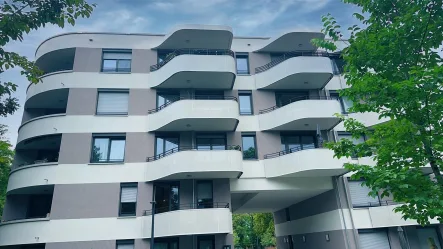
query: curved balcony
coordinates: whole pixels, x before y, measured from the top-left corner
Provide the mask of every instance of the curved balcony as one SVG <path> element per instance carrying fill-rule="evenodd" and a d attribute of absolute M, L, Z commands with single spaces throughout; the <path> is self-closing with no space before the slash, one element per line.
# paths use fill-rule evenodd
<path fill-rule="evenodd" d="M 154 179 L 184 179 L 191 176 L 194 178 L 237 178 L 243 171 L 243 160 L 240 146 L 227 146 L 221 149 L 215 149 L 211 150 L 204 147 L 180 146 L 151 157 L 145 159 L 148 163 L 147 178 Z"/>
<path fill-rule="evenodd" d="M 208 96 L 208 99 L 201 99 L 205 97 L 197 97 L 197 99 L 188 99 L 182 98 L 178 101 L 170 102 L 155 109 L 149 111 L 150 115 L 148 115 L 148 131 L 190 131 L 194 130 L 203 131 L 234 131 L 236 128 L 239 121 L 239 111 L 238 104 L 235 97 L 214 97 Z"/>
<path fill-rule="evenodd" d="M 179 49 L 169 54 L 165 60 L 157 64 L 150 67 L 149 82 L 150 87 L 157 88 L 191 88 L 214 89 L 232 89 L 236 74 L 236 67 L 234 53 L 230 50 L 185 49 Z"/>
<path fill-rule="evenodd" d="M 295 89 L 299 90 L 304 89 L 321 89 L 326 86 L 326 85 L 333 76 L 331 62 L 329 58 L 321 56 L 294 56 L 296 57 L 282 58 L 256 69 L 259 73 L 255 75 L 257 89 L 284 90 L 288 90 Z"/>
<path fill-rule="evenodd" d="M 180 25 L 176 27 L 170 32 L 161 40 L 159 44 L 154 46 L 153 49 L 167 49 L 190 48 L 197 48 L 220 49 L 230 49 L 231 47 L 233 36 L 232 28 L 227 26 L 215 25 L 204 25 L 188 24 L 186 25 Z"/>
<path fill-rule="evenodd" d="M 289 32 L 282 34 L 282 35 L 272 39 L 270 39 L 259 49 L 253 52 L 268 52 L 273 53 L 277 52 L 300 51 L 312 51 L 317 49 L 311 42 L 312 39 L 317 38 L 324 38 L 324 34 L 320 32 L 299 32 L 293 31 Z"/>
<path fill-rule="evenodd" d="M 336 176 L 345 173 L 346 171 L 343 167 L 345 162 L 346 163 L 351 161 L 344 158 L 340 159 L 334 158 L 334 152 L 328 149 L 316 148 L 310 145 L 303 147 L 299 147 L 283 151 L 265 155 L 264 165 L 266 177 L 270 178 L 277 177 L 313 177 Z"/>
<path fill-rule="evenodd" d="M 337 113 L 341 113 L 341 107 L 339 101 L 325 97 L 311 97 L 305 96 L 298 99 L 294 99 L 292 103 L 281 107 L 276 106 L 260 111 L 259 120 L 260 130 L 317 130 L 318 128 L 321 130 L 330 130 L 340 122 L 340 119 L 333 114 Z"/>
<path fill-rule="evenodd" d="M 232 233 L 232 215 L 229 208 L 229 203 L 210 202 L 212 203 L 193 203 L 176 206 L 177 210 L 163 213 L 157 213 L 155 216 L 155 237 L 163 237 L 187 235 L 202 234 L 211 234 Z M 151 238 L 151 218 L 152 210 L 145 211 L 145 217 L 143 227 L 143 238 Z"/>

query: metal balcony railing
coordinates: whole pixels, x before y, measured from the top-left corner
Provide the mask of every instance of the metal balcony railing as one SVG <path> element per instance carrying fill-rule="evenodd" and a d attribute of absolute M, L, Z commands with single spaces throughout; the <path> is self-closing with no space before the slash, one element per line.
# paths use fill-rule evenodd
<path fill-rule="evenodd" d="M 151 157 L 147 157 L 146 161 L 149 162 L 155 161 L 175 153 L 183 151 L 201 151 L 220 150 L 234 150 L 241 151 L 241 147 L 238 145 L 231 145 L 225 146 L 222 148 L 218 147 L 214 148 L 210 147 L 210 148 L 205 147 L 201 147 L 197 146 L 181 146 L 168 150 L 164 152 Z"/>
<path fill-rule="evenodd" d="M 204 49 L 178 49 L 168 54 L 164 60 L 154 65 L 150 66 L 150 71 L 153 72 L 159 69 L 165 65 L 170 61 L 176 57 L 180 55 L 228 55 L 234 58 L 235 58 L 235 53 L 231 50 L 224 50 Z"/>
<path fill-rule="evenodd" d="M 352 203 L 352 206 L 355 208 L 360 208 L 373 207 L 386 206 L 399 204 L 401 203 L 390 200 L 379 200 L 378 202 L 374 202 L 356 203 Z"/>
<path fill-rule="evenodd" d="M 152 114 L 157 112 L 176 102 L 180 100 L 233 100 L 237 102 L 238 101 L 236 97 L 232 96 L 228 96 L 210 95 L 195 95 L 197 96 L 189 97 L 178 97 L 175 99 L 170 100 L 164 104 L 159 106 L 158 107 L 154 109 L 148 110 L 148 114 Z"/>
<path fill-rule="evenodd" d="M 287 150 L 285 150 L 277 152 L 264 155 L 264 159 L 269 159 L 278 157 L 296 152 L 309 149 L 314 149 L 319 148 L 315 145 L 311 144 L 302 145 L 302 143 L 300 146 L 294 147 Z"/>
<path fill-rule="evenodd" d="M 160 207 L 156 207 L 155 210 L 155 214 L 167 212 L 171 211 L 182 210 L 198 209 L 219 208 L 229 208 L 230 204 L 227 202 L 200 202 L 196 203 L 181 204 L 166 206 Z M 144 216 L 148 216 L 153 214 L 152 209 L 150 210 L 145 210 L 143 213 Z"/>
<path fill-rule="evenodd" d="M 299 96 L 301 97 L 296 97 L 289 100 L 286 104 L 287 105 L 291 103 L 303 100 L 336 100 L 338 99 L 328 96 Z M 282 107 L 284 106 L 272 106 L 274 107 L 267 108 L 259 111 L 259 114 L 262 114 L 270 112 Z"/>
<path fill-rule="evenodd" d="M 295 51 L 291 52 L 288 52 L 281 56 L 262 66 L 255 68 L 255 73 L 257 74 L 266 71 L 290 58 L 302 56 L 311 56 L 324 57 L 328 57 L 331 55 L 327 52 L 321 51 Z"/>

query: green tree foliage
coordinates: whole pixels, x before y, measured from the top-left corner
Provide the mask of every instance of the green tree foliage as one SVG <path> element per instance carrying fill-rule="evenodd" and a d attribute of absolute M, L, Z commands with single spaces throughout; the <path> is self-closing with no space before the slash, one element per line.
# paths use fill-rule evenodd
<path fill-rule="evenodd" d="M 273 217 L 271 213 L 257 213 L 255 214 L 234 214 L 233 217 L 234 239 L 234 243 L 236 247 L 243 248 L 254 248 L 272 246 L 276 246 L 276 241 L 274 233 L 274 226 Z"/>
<path fill-rule="evenodd" d="M 4 125 L 0 125 L 0 179 L 0 218 L 2 214 L 6 196 L 6 192 L 11 163 L 12 163 L 13 158 L 14 154 L 11 144 L 3 137 L 6 132 L 7 131 L 5 126 Z"/>
<path fill-rule="evenodd" d="M 74 26 L 76 18 L 83 17 L 89 17 L 95 5 L 90 5 L 83 0 L 7 0 L 0 4 L 0 75 L 7 70 L 13 68 L 18 67 L 22 69 L 21 74 L 25 76 L 30 83 L 38 83 L 42 72 L 34 64 L 25 57 L 13 52 L 5 51 L 4 46 L 11 41 L 22 41 L 24 33 L 28 33 L 32 30 L 35 30 L 48 24 L 54 24 L 63 28 L 66 22 Z M 12 114 L 19 108 L 18 99 L 11 95 L 16 91 L 17 85 L 12 82 L 6 82 L 0 81 L 0 116 L 6 117 L 8 115 Z"/>
<path fill-rule="evenodd" d="M 353 15 L 362 23 L 348 28 L 350 35 L 347 48 L 343 49 L 342 56 L 346 63 L 344 76 L 350 88 L 341 91 L 340 95 L 345 96 L 354 102 L 352 112 L 377 112 L 380 118 L 386 117 L 390 120 L 369 129 L 354 119 L 344 118 L 344 126 L 356 139 L 363 135 L 370 138 L 363 143 L 356 145 L 346 139 L 334 144 L 328 144 L 329 148 L 333 149 L 337 157 L 348 157 L 354 154 L 360 157 L 371 156 L 377 161 L 375 166 L 347 164 L 346 168 L 354 172 L 353 178 L 365 178 L 365 184 L 372 189 L 371 195 L 376 195 L 380 190 L 382 196 L 393 195 L 394 201 L 404 203 L 394 210 L 402 214 L 404 218 L 416 219 L 422 225 L 428 224 L 430 218 L 436 218 L 443 223 L 443 179 L 441 173 L 443 166 L 443 75 L 442 58 L 437 52 L 443 41 L 443 2 L 431 0 L 410 1 L 398 0 L 343 0 L 344 2 L 358 6 L 362 11 Z M 313 40 L 314 44 L 329 50 L 337 50 L 336 44 L 342 39 L 343 34 L 334 18 L 329 15 L 323 17 L 324 31 L 332 40 Z M 432 175 L 423 174 L 423 166 L 431 167 Z"/>

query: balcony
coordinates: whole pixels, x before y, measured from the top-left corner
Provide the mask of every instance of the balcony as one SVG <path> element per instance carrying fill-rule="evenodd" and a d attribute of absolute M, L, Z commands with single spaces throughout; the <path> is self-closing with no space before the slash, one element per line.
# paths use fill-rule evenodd
<path fill-rule="evenodd" d="M 59 153 L 61 142 L 61 135 L 49 135 L 47 136 L 42 136 L 29 139 L 19 142 L 16 147 L 16 151 L 13 165 L 11 170 L 14 170 L 23 167 L 35 166 L 53 164 L 57 164 L 58 162 Z"/>
<path fill-rule="evenodd" d="M 69 91 L 69 89 L 56 89 L 47 91 L 31 96 L 26 102 L 24 107 L 24 111 L 23 115 L 22 124 L 35 119 L 42 118 L 49 115 L 56 115 L 65 114 L 67 106 Z"/>
<path fill-rule="evenodd" d="M 281 35 L 275 38 L 267 40 L 262 46 L 263 47 L 253 52 L 262 52 L 273 53 L 278 52 L 301 51 L 314 51 L 317 49 L 311 42 L 312 39 L 317 38 L 324 38 L 324 34 L 320 32 L 301 32 L 291 31 L 293 32 L 288 32 Z"/>
<path fill-rule="evenodd" d="M 73 70 L 74 60 L 76 48 L 64 48 L 48 52 L 38 57 L 35 63 L 37 67 L 38 67 L 46 74 L 64 71 Z"/>
<path fill-rule="evenodd" d="M 185 179 L 190 177 L 195 178 L 236 178 L 243 172 L 242 168 L 243 160 L 240 146 L 229 146 L 214 148 L 212 149 L 201 146 L 193 147 L 180 146 L 151 157 L 146 158 L 148 164 L 147 173 L 149 179 L 166 179 L 170 180 L 175 179 Z"/>
<path fill-rule="evenodd" d="M 206 234 L 213 234 L 232 233 L 232 215 L 229 207 L 229 203 L 212 202 L 210 203 L 205 203 L 204 207 L 202 203 L 194 203 L 179 205 L 175 211 L 157 213 L 162 210 L 156 210 L 155 221 L 155 237 L 164 237 L 185 235 Z M 143 224 L 144 232 L 143 237 L 147 238 L 151 238 L 151 220 L 152 210 L 148 210 L 143 213 L 146 217 Z"/>
<path fill-rule="evenodd" d="M 340 103 L 336 100 L 326 97 L 304 96 L 293 100 L 293 102 L 281 107 L 275 106 L 259 111 L 259 124 L 261 130 L 293 131 L 300 130 L 329 130 L 336 126 L 341 120 L 333 114 L 341 113 L 341 108 Z"/>
<path fill-rule="evenodd" d="M 153 49 L 168 49 L 191 48 L 225 49 L 230 49 L 231 47 L 233 36 L 232 28 L 227 26 L 215 25 L 202 25 L 189 24 L 185 25 L 181 25 L 176 27 L 170 32 L 161 40 L 159 44 L 154 46 Z"/>
<path fill-rule="evenodd" d="M 256 85 L 257 89 L 282 90 L 299 90 L 320 89 L 324 88 L 329 81 L 333 76 L 332 67 L 331 62 L 326 53 L 314 52 L 291 52 L 265 65 L 255 69 L 256 73 Z"/>
<path fill-rule="evenodd" d="M 203 131 L 234 131 L 236 128 L 239 121 L 239 109 L 236 97 L 203 96 L 199 96 L 191 99 L 187 98 L 179 98 L 175 101 L 171 101 L 155 109 L 149 111 L 148 120 L 148 131 L 190 131 L 194 130 Z"/>
<path fill-rule="evenodd" d="M 347 172 L 343 167 L 345 163 L 350 162 L 350 160 L 344 158 L 340 159 L 334 158 L 334 151 L 327 149 L 317 148 L 313 145 L 308 145 L 310 146 L 298 147 L 287 150 L 265 155 L 264 165 L 266 177 L 270 178 L 279 177 L 323 177 L 340 175 Z"/>
<path fill-rule="evenodd" d="M 168 54 L 164 60 L 157 64 L 150 67 L 151 72 L 149 75 L 149 86 L 153 88 L 159 88 L 163 89 L 172 88 L 181 88 L 220 89 L 232 89 L 236 75 L 236 66 L 234 54 L 231 50 L 185 49 L 178 49 Z"/>

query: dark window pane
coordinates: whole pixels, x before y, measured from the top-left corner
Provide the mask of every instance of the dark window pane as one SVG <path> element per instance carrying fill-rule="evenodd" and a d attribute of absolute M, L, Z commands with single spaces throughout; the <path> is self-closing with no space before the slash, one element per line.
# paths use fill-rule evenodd
<path fill-rule="evenodd" d="M 198 207 L 201 208 L 210 208 L 212 207 L 213 197 L 212 182 L 198 182 L 197 185 L 197 197 Z"/>
<path fill-rule="evenodd" d="M 117 69 L 117 60 L 103 60 L 103 72 L 115 72 Z"/>
<path fill-rule="evenodd" d="M 310 149 L 315 148 L 315 141 L 313 136 L 303 136 L 301 137 L 301 141 L 303 148 L 304 149 Z"/>
<path fill-rule="evenodd" d="M 251 95 L 247 94 L 249 95 L 241 95 L 239 96 L 240 114 L 243 115 L 249 115 L 253 113 L 252 110 L 251 99 Z"/>
<path fill-rule="evenodd" d="M 179 208 L 179 186 L 175 185 L 172 185 L 171 188 L 171 205 L 170 209 L 171 211 L 180 209 Z"/>
<path fill-rule="evenodd" d="M 177 101 L 180 97 L 178 93 L 177 94 L 171 93 L 159 93 L 157 96 L 157 107 L 158 107 L 171 102 Z"/>
<path fill-rule="evenodd" d="M 255 140 L 255 136 L 243 136 L 242 138 L 243 154 L 243 158 L 248 159 L 258 158 L 256 156 Z"/>
<path fill-rule="evenodd" d="M 277 93 L 276 96 L 277 106 L 280 107 L 287 105 L 294 102 L 306 99 L 310 95 L 306 92 L 296 92 L 292 93 Z"/>
<path fill-rule="evenodd" d="M 136 203 L 121 203 L 120 214 L 121 215 L 135 215 L 136 213 Z"/>

